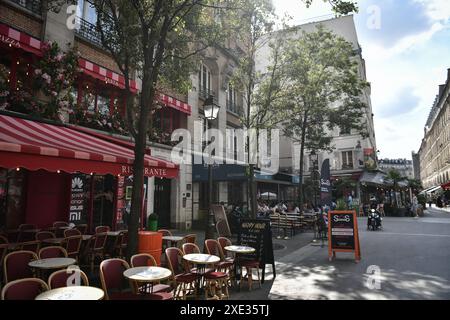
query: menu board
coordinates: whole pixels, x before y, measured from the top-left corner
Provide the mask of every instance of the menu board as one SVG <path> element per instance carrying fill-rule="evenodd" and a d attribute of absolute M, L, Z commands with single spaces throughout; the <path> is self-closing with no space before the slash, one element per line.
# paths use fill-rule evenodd
<path fill-rule="evenodd" d="M 123 225 L 124 225 L 124 215 L 126 212 L 125 188 L 125 177 L 120 175 L 117 179 L 117 193 L 116 200 L 117 198 L 116 207 L 116 224 Z"/>
<path fill-rule="evenodd" d="M 88 183 L 85 174 L 73 174 L 71 184 L 71 195 L 69 215 L 69 221 L 75 223 L 86 223 L 88 206 L 87 199 L 85 191 Z"/>
<path fill-rule="evenodd" d="M 246 258 L 257 260 L 260 262 L 260 267 L 262 270 L 262 282 L 264 282 L 265 274 L 265 264 L 272 264 L 274 279 L 276 275 L 272 239 L 272 235 L 270 225 L 270 220 L 262 219 L 241 219 L 239 227 L 238 238 L 238 244 L 251 247 L 257 250 L 252 254 L 246 255 Z"/>
<path fill-rule="evenodd" d="M 354 252 L 356 260 L 360 261 L 360 253 L 358 229 L 356 211 L 332 211 L 328 212 L 329 230 L 328 234 L 329 238 L 329 256 L 330 260 L 334 257 L 336 252 Z"/>

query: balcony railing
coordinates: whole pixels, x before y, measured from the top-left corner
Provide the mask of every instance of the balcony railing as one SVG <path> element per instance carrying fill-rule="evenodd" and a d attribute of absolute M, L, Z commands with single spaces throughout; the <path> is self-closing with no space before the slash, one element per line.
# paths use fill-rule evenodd
<path fill-rule="evenodd" d="M 202 88 L 199 89 L 199 98 L 204 100 L 211 96 L 215 97 L 215 92 L 209 89 L 200 87 Z"/>
<path fill-rule="evenodd" d="M 87 21 L 80 17 L 77 17 L 76 20 L 77 27 L 76 30 L 76 34 L 82 38 L 86 40 L 99 46 L 102 46 L 101 36 L 99 31 L 97 30 L 97 26 Z"/>
<path fill-rule="evenodd" d="M 40 0 L 9 0 L 9 1 L 18 5 L 38 15 L 41 15 L 42 13 L 42 1 Z"/>

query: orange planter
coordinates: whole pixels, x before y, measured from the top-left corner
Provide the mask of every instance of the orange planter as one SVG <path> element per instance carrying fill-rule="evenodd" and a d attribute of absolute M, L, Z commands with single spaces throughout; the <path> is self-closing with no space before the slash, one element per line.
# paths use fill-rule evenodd
<path fill-rule="evenodd" d="M 141 231 L 139 233 L 139 245 L 138 249 L 139 253 L 146 253 L 152 255 L 155 259 L 159 267 L 161 263 L 162 245 L 162 234 L 157 232 Z"/>

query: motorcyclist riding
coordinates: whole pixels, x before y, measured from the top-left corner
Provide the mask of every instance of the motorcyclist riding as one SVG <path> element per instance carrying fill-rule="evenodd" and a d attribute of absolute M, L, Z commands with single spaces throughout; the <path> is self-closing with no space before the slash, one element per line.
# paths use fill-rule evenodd
<path fill-rule="evenodd" d="M 367 229 L 370 230 L 375 231 L 379 228 L 382 229 L 382 219 L 380 214 L 377 210 L 373 209 L 371 209 L 369 213 L 368 218 Z"/>

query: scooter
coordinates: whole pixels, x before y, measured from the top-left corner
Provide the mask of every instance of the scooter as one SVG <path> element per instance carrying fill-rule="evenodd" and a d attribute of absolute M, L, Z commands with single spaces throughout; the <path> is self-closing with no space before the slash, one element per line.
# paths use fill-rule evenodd
<path fill-rule="evenodd" d="M 376 209 L 371 209 L 370 213 L 369 211 L 367 229 L 370 230 L 375 231 L 379 229 L 382 229 L 382 220 L 381 216 L 378 211 L 374 210 Z"/>

